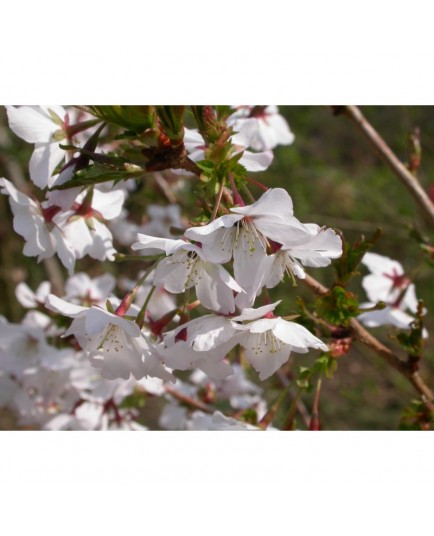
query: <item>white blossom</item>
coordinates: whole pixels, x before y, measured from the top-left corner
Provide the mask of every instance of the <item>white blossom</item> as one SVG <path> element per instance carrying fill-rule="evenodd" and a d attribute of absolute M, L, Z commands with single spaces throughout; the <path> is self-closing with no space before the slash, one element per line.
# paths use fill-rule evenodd
<path fill-rule="evenodd" d="M 384 325 L 393 325 L 401 329 L 410 329 L 411 323 L 416 319 L 405 311 L 409 310 L 412 314 L 417 311 L 418 303 L 414 285 L 404 271 L 403 267 L 399 262 L 382 255 L 368 252 L 363 256 L 362 263 L 372 272 L 363 278 L 362 285 L 370 301 L 361 304 L 359 308 L 372 308 L 380 301 L 386 302 L 386 307 L 380 310 L 368 311 L 358 316 L 359 320 L 368 327 L 378 327 Z M 423 337 L 428 337 L 428 332 L 424 328 Z"/>
<path fill-rule="evenodd" d="M 14 216 L 13 225 L 16 232 L 24 238 L 26 242 L 22 253 L 27 256 L 37 256 L 39 262 L 44 259 L 51 257 L 57 253 L 63 265 L 72 273 L 75 257 L 72 244 L 65 236 L 61 227 L 59 208 L 52 206 L 48 206 L 44 203 L 40 204 L 16 189 L 11 182 L 3 178 L 0 181 L 0 187 L 4 187 L 1 193 L 9 195 L 10 206 Z"/>
<path fill-rule="evenodd" d="M 138 241 L 131 246 L 133 250 L 144 250 L 146 254 L 151 255 L 156 252 L 165 252 L 167 256 L 158 263 L 153 278 L 154 285 L 163 288 L 172 293 L 181 293 L 194 286 L 198 298 L 204 306 L 212 310 L 227 314 L 234 312 L 235 306 L 233 292 L 243 292 L 243 290 L 227 271 L 221 265 L 211 262 L 206 253 L 199 247 L 186 241 L 151 237 L 146 235 L 138 234 Z"/>
<path fill-rule="evenodd" d="M 41 188 L 51 187 L 55 179 L 53 172 L 60 163 L 65 160 L 67 153 L 58 144 L 67 142 L 67 135 L 66 130 L 69 119 L 63 106 L 6 106 L 10 128 L 15 134 L 29 143 L 34 143 L 35 147 L 29 165 L 30 177 L 34 184 Z"/>
<path fill-rule="evenodd" d="M 294 135 L 291 131 L 285 119 L 279 113 L 277 106 L 241 106 L 227 120 L 228 125 L 233 127 L 236 132 L 242 131 L 248 138 L 248 146 L 257 151 L 264 151 L 273 149 L 278 145 L 289 145 L 293 143 L 294 139 Z"/>
<path fill-rule="evenodd" d="M 73 322 L 65 334 L 75 336 L 82 349 L 86 352 L 91 363 L 100 370 L 103 377 L 109 379 L 121 378 L 128 379 L 131 374 L 137 379 L 147 376 L 156 376 L 168 381 L 173 379 L 172 375 L 165 369 L 154 349 L 136 323 L 98 307 L 85 307 L 69 303 L 53 295 L 49 295 L 46 304 L 48 308 L 54 311 L 73 318 Z"/>

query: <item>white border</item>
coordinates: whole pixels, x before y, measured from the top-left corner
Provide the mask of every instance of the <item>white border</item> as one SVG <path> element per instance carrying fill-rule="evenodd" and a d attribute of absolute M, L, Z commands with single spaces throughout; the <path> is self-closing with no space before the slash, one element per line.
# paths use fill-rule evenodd
<path fill-rule="evenodd" d="M 371 433 L 346 432 L 342 433 L 202 433 L 198 432 L 136 433 L 20 433 L 2 434 L 1 479 L 2 526 L 14 528 L 14 534 L 33 533 L 73 535 L 82 534 L 132 534 L 157 530 L 163 534 L 323 534 L 364 536 L 368 534 L 417 534 L 429 530 L 429 516 L 432 506 L 431 487 L 434 475 L 433 450 L 433 434 L 375 432 Z"/>
<path fill-rule="evenodd" d="M 432 16 L 428 3 L 376 0 L 353 1 L 343 0 L 304 0 L 300 2 L 275 0 L 242 2 L 223 0 L 211 5 L 198 0 L 152 2 L 124 1 L 90 2 L 86 0 L 75 0 L 71 3 L 42 0 L 35 2 L 15 0 L 2 6 L 2 29 L 0 36 L 1 79 L 0 102 L 19 104 L 58 102 L 104 104 L 232 103 L 321 104 L 433 104 L 433 61 Z"/>
<path fill-rule="evenodd" d="M 366 0 L 357 3 L 343 0 L 284 2 L 274 0 L 242 2 L 224 0 L 214 3 L 190 0 L 181 2 L 93 2 L 76 0 L 72 3 L 15 1 L 3 6 L 0 39 L 0 103 L 151 103 L 402 104 L 433 104 L 433 61 L 432 16 L 421 8 L 422 2 Z M 157 530 L 165 534 L 325 534 L 415 534 L 429 530 L 433 473 L 433 433 L 155 433 L 30 433 L 0 433 L 0 459 L 2 522 L 6 534 L 33 533 L 72 535 L 97 533 L 128 534 Z"/>

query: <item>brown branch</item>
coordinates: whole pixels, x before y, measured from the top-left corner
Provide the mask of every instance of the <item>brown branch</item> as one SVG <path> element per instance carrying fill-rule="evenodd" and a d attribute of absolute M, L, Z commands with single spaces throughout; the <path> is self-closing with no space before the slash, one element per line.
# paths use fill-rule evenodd
<path fill-rule="evenodd" d="M 154 172 L 153 177 L 157 186 L 161 192 L 166 198 L 169 203 L 174 204 L 178 202 L 177 198 L 174 194 L 168 182 L 165 178 L 162 172 Z"/>
<path fill-rule="evenodd" d="M 196 400 L 188 396 L 183 394 L 172 388 L 166 385 L 165 391 L 172 396 L 177 400 L 182 403 L 204 412 L 210 414 L 214 413 L 214 409 L 198 400 Z"/>
<path fill-rule="evenodd" d="M 412 371 L 406 362 L 400 359 L 392 350 L 387 347 L 371 334 L 354 318 L 352 318 L 350 324 L 354 338 L 372 350 L 392 367 L 404 376 L 409 381 L 422 397 L 426 405 L 430 411 L 434 411 L 434 397 L 432 391 L 425 383 L 420 374 L 416 371 Z M 311 275 L 306 274 L 306 278 L 301 281 L 317 295 L 322 295 L 328 292 L 327 288 L 316 280 Z"/>
<path fill-rule="evenodd" d="M 346 114 L 356 125 L 372 145 L 395 174 L 406 187 L 423 211 L 429 221 L 434 225 L 434 205 L 414 174 L 412 174 L 393 152 L 387 144 L 365 117 L 357 106 L 345 106 L 343 110 Z"/>
<path fill-rule="evenodd" d="M 321 389 L 322 381 L 321 377 L 317 380 L 317 385 L 314 397 L 312 412 L 312 417 L 309 426 L 309 430 L 313 431 L 317 431 L 320 429 L 319 410 L 319 401 Z"/>
<path fill-rule="evenodd" d="M 310 420 L 311 418 L 307 409 L 303 401 L 300 398 L 297 403 L 297 409 L 299 413 L 302 418 L 306 428 L 309 428 Z M 288 388 L 290 381 L 286 375 L 279 369 L 276 373 L 277 378 L 281 383 L 284 388 Z M 295 400 L 296 394 L 293 388 L 289 388 L 288 391 L 291 397 Z"/>

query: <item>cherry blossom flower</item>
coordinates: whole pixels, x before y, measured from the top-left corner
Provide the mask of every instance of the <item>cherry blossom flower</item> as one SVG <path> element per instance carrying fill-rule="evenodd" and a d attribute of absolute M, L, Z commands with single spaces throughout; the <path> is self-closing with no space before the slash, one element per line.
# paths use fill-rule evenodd
<path fill-rule="evenodd" d="M 61 370 L 70 367 L 73 361 L 73 352 L 69 349 L 60 350 L 46 342 L 46 335 L 42 329 L 19 324 L 13 324 L 3 320 L 0 317 L 0 366 L 2 370 L 20 378 L 28 371 L 41 366 L 53 370 Z"/>
<path fill-rule="evenodd" d="M 116 280 L 112 275 L 107 273 L 92 279 L 85 272 L 80 272 L 69 278 L 68 279 L 65 284 L 65 300 L 73 303 L 77 302 L 84 305 L 103 305 L 110 296 L 116 284 Z"/>
<path fill-rule="evenodd" d="M 120 408 L 114 405 L 97 403 L 85 400 L 70 414 L 60 413 L 44 425 L 45 430 L 130 430 L 143 431 L 148 429 L 136 421 L 138 414 L 137 410 Z"/>
<path fill-rule="evenodd" d="M 200 242 L 204 253 L 211 262 L 225 263 L 234 257 L 234 278 L 245 291 L 245 295 L 238 295 L 236 300 L 237 306 L 241 309 L 252 305 L 256 292 L 262 287 L 264 275 L 267 268 L 267 249 L 270 245 L 269 239 L 281 244 L 294 242 L 299 243 L 303 239 L 308 240 L 312 236 L 310 230 L 294 217 L 292 200 L 287 192 L 280 188 L 267 190 L 253 205 L 230 208 L 232 213 L 220 217 L 205 226 L 192 227 L 186 230 L 185 235 L 190 239 Z"/>
<path fill-rule="evenodd" d="M 136 240 L 138 232 L 140 227 L 137 223 L 128 220 L 129 214 L 127 210 L 123 209 L 118 217 L 113 219 L 109 222 L 109 227 L 117 241 L 122 245 L 129 246 Z"/>
<path fill-rule="evenodd" d="M 255 409 L 258 419 L 261 419 L 265 414 L 267 410 L 267 405 L 265 401 L 261 396 L 263 391 L 260 386 L 256 385 L 247 378 L 245 368 L 237 363 L 232 364 L 233 372 L 230 376 L 220 380 L 214 380 L 211 382 L 209 377 L 205 373 L 200 370 L 194 370 L 189 379 L 195 384 L 207 388 L 211 388 L 218 400 L 223 400 L 228 399 L 232 408 L 241 410 L 250 408 Z"/>
<path fill-rule="evenodd" d="M 26 308 L 36 308 L 40 306 L 44 305 L 46 297 L 51 293 L 51 282 L 45 281 L 40 284 L 34 293 L 27 284 L 21 281 L 17 286 L 15 290 L 15 294 L 17 299 L 22 306 Z"/>
<path fill-rule="evenodd" d="M 65 143 L 67 136 L 67 129 L 69 118 L 63 106 L 6 106 L 10 128 L 15 134 L 29 143 L 35 143 L 35 148 L 29 163 L 30 177 L 33 183 L 40 188 L 52 187 L 55 178 L 53 174 L 54 170 L 65 158 L 67 154 L 64 150 L 60 148 L 59 143 Z"/>
<path fill-rule="evenodd" d="M 185 241 L 152 237 L 146 235 L 138 234 L 138 241 L 131 246 L 133 250 L 145 250 L 145 254 L 151 255 L 156 252 L 164 251 L 168 257 L 160 261 L 155 270 L 153 281 L 155 286 L 163 288 L 172 293 L 181 293 L 195 285 L 197 297 L 206 308 L 226 314 L 234 312 L 235 308 L 233 292 L 243 292 L 243 290 L 227 271 L 221 265 L 212 263 L 206 253 L 198 246 Z"/>
<path fill-rule="evenodd" d="M 272 312 L 280 302 L 276 302 L 256 309 L 246 308 L 237 316 L 206 315 L 181 325 L 166 335 L 163 342 L 164 349 L 160 348 L 160 352 L 169 366 L 183 370 L 194 367 L 201 368 L 197 364 L 203 353 L 207 353 L 211 360 L 218 363 L 223 361 L 228 352 L 238 344 L 244 347 L 246 351 L 246 358 L 259 373 L 261 381 L 268 378 L 288 360 L 291 352 L 307 353 L 309 348 L 321 349 L 327 351 L 328 347 L 301 325 L 273 316 Z M 170 363 L 166 361 L 166 356 L 174 360 Z"/>
<path fill-rule="evenodd" d="M 243 131 L 249 138 L 248 146 L 257 151 L 264 151 L 273 149 L 278 145 L 289 145 L 293 143 L 295 135 L 291 132 L 285 119 L 279 114 L 277 106 L 242 106 L 234 113 L 227 120 L 228 125 L 233 127 L 236 132 Z"/>
<path fill-rule="evenodd" d="M 155 376 L 168 381 L 173 380 L 173 376 L 166 370 L 160 361 L 158 355 L 136 323 L 98 307 L 85 307 L 69 303 L 53 295 L 49 295 L 46 301 L 46 306 L 51 310 L 74 319 L 65 336 L 74 335 L 81 347 L 87 354 L 90 361 L 95 367 L 101 370 L 101 374 L 104 378 L 111 379 L 119 378 L 128 379 L 131 374 L 137 379 L 147 376 Z"/>
<path fill-rule="evenodd" d="M 273 256 L 273 265 L 267 279 L 266 284 L 268 288 L 272 288 L 283 279 L 284 272 L 295 275 L 302 280 L 305 276 L 304 266 L 311 267 L 325 267 L 330 265 L 332 259 L 339 258 L 342 254 L 342 241 L 339 235 L 332 229 L 319 226 L 315 224 L 303 224 L 305 229 L 301 232 L 299 238 L 286 241 L 281 247 L 278 246 Z M 306 237 L 305 228 L 310 232 Z"/>
<path fill-rule="evenodd" d="M 14 216 L 14 230 L 24 238 L 26 242 L 22 253 L 27 256 L 38 256 L 38 262 L 44 259 L 52 256 L 57 253 L 62 263 L 71 273 L 73 269 L 75 258 L 72 245 L 65 236 L 61 228 L 59 208 L 54 206 L 48 206 L 44 203 L 40 204 L 17 190 L 10 181 L 3 178 L 0 181 L 0 187 L 4 187 L 1 193 L 9 195 L 10 206 Z"/>
<path fill-rule="evenodd" d="M 113 247 L 113 237 L 109 229 L 104 222 L 120 215 L 125 197 L 125 193 L 121 190 L 115 190 L 108 192 L 103 192 L 95 188 L 91 191 L 81 193 L 76 199 L 70 210 L 61 214 L 61 224 L 65 237 L 73 246 L 75 257 L 80 259 L 86 255 L 102 261 L 107 259 L 112 260 L 116 251 Z"/>
<path fill-rule="evenodd" d="M 235 302 L 238 308 L 242 309 L 253 305 L 255 297 L 260 293 L 263 287 L 272 288 L 281 282 L 286 274 L 295 285 L 295 277 L 305 279 L 305 273 L 304 266 L 313 267 L 324 267 L 330 265 L 332 259 L 340 257 L 342 253 L 342 241 L 339 235 L 331 229 L 321 228 L 315 224 L 304 224 L 304 229 L 299 234 L 298 239 L 294 232 L 291 240 L 287 241 L 285 245 L 279 244 L 271 240 L 268 241 L 273 254 L 258 259 L 256 266 L 256 277 L 251 278 L 249 285 L 245 284 L 245 293 L 237 296 Z M 309 235 L 306 235 L 305 229 L 309 230 Z"/>
<path fill-rule="evenodd" d="M 328 347 L 319 339 L 313 335 L 305 328 L 299 324 L 285 320 L 280 317 L 274 317 L 272 311 L 281 302 L 276 303 L 256 309 L 244 309 L 242 315 L 232 320 L 253 320 L 246 324 L 235 323 L 233 328 L 243 330 L 243 336 L 239 343 L 245 348 L 246 358 L 259 374 L 260 380 L 265 380 L 280 368 L 289 358 L 291 352 L 302 353 L 307 353 L 309 348 L 320 349 L 327 352 Z"/>
<path fill-rule="evenodd" d="M 233 373 L 232 367 L 225 361 L 225 357 L 237 344 L 240 338 L 240 334 L 233 326 L 232 318 L 221 315 L 208 314 L 185 323 L 166 333 L 162 343 L 158 345 L 158 351 L 164 361 L 169 367 L 179 370 L 191 370 L 196 368 L 201 370 L 210 377 L 214 379 L 223 379 Z"/>
<path fill-rule="evenodd" d="M 213 262 L 227 263 L 234 255 L 235 267 L 240 258 L 236 255 L 249 256 L 254 255 L 258 251 L 265 255 L 268 238 L 283 245 L 292 240 L 299 241 L 302 234 L 308 239 L 312 234 L 293 214 L 293 206 L 291 198 L 285 190 L 280 188 L 268 189 L 253 205 L 232 207 L 230 214 L 219 217 L 207 225 L 189 228 L 184 234 L 191 239 L 202 243 L 202 248 Z"/>
<path fill-rule="evenodd" d="M 405 274 L 403 267 L 399 262 L 378 254 L 368 252 L 363 256 L 362 263 L 369 269 L 371 273 L 363 278 L 362 285 L 370 301 L 376 302 L 381 300 L 394 307 L 400 307 L 402 310 L 407 309 L 416 313 L 418 304 L 415 291 L 415 286 Z"/>
<path fill-rule="evenodd" d="M 414 285 L 405 273 L 403 267 L 399 262 L 382 255 L 367 252 L 361 261 L 372 272 L 363 278 L 362 285 L 370 301 L 360 305 L 361 308 L 370 308 L 375 306 L 379 300 L 386 303 L 385 309 L 365 312 L 357 317 L 366 327 L 378 327 L 382 325 L 393 325 L 401 329 L 409 329 L 414 317 L 408 314 L 406 310 L 415 313 L 418 307 L 418 303 Z M 429 335 L 424 328 L 423 334 L 425 338 Z"/>
<path fill-rule="evenodd" d="M 137 233 L 166 238 L 173 238 L 171 230 L 172 227 L 178 229 L 184 229 L 185 227 L 181 219 L 181 207 L 177 204 L 172 204 L 165 206 L 152 204 L 147 207 L 147 213 L 149 220 L 147 223 L 139 227 Z"/>

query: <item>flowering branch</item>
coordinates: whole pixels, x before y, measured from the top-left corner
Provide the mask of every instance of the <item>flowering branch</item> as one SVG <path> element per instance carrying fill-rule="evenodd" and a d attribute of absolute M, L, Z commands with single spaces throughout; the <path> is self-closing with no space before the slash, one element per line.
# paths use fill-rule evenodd
<path fill-rule="evenodd" d="M 381 357 L 391 366 L 405 377 L 421 395 L 426 405 L 430 411 L 434 411 L 434 396 L 431 390 L 426 384 L 417 371 L 412 371 L 408 364 L 400 359 L 397 355 L 366 330 L 355 318 L 351 318 L 350 324 L 354 337 Z M 329 290 L 310 275 L 306 274 L 306 278 L 301 281 L 312 290 L 315 294 L 320 295 L 326 294 Z"/>

